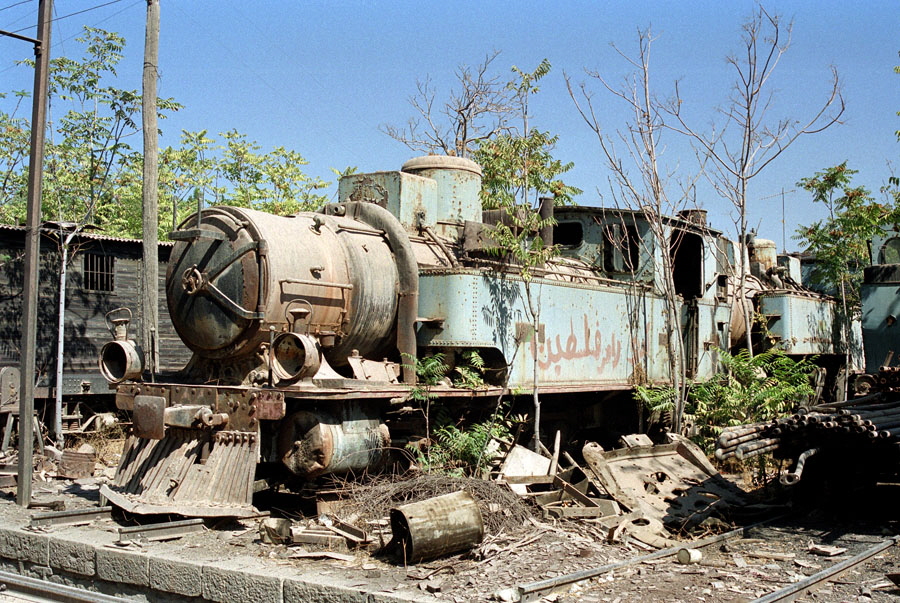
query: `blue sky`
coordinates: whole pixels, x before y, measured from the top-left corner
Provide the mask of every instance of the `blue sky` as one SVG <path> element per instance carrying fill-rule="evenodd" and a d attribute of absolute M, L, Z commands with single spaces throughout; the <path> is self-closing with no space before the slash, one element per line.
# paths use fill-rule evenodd
<path fill-rule="evenodd" d="M 659 97 L 668 96 L 679 79 L 688 115 L 701 130 L 716 117 L 716 108 L 725 102 L 734 76 L 723 59 L 739 48 L 741 24 L 755 6 L 747 0 L 491 2 L 260 1 L 161 0 L 160 95 L 176 98 L 186 107 L 162 123 L 162 144 L 176 144 L 181 129 L 217 132 L 236 128 L 268 149 L 279 145 L 298 150 L 309 162 L 308 173 L 333 180 L 330 168 L 357 166 L 361 171 L 394 170 L 416 154 L 378 130 L 383 123 L 401 125 L 414 113 L 408 102 L 417 78 L 431 77 L 439 91 L 449 91 L 458 64 L 477 64 L 488 52 L 502 51 L 494 66 L 504 77 L 513 64 L 531 70 L 545 57 L 554 66 L 532 103 L 533 125 L 561 136 L 555 156 L 575 163 L 568 180 L 585 191 L 577 201 L 586 205 L 600 204 L 608 180 L 594 135 L 583 123 L 565 89 L 564 72 L 577 81 L 586 80 L 584 68 L 597 70 L 616 82 L 629 71 L 609 43 L 631 52 L 637 29 L 651 26 L 658 38 L 653 47 L 652 75 Z M 794 20 L 793 40 L 771 82 L 777 95 L 772 116 L 805 119 L 826 96 L 831 64 L 840 71 L 847 108 L 842 125 L 799 141 L 750 184 L 750 223 L 782 247 L 782 189 L 792 191 L 798 179 L 845 160 L 859 172 L 855 182 L 876 191 L 891 173 L 888 164 L 900 151 L 894 132 L 900 128 L 900 76 L 892 72 L 900 60 L 900 5 L 879 0 L 859 4 L 833 1 L 789 2 L 782 0 L 765 6 Z M 142 0 L 124 0 L 56 22 L 53 34 L 52 56 L 81 52 L 74 39 L 84 24 L 122 33 L 129 43 L 119 73 L 121 87 L 140 88 L 146 3 Z M 30 89 L 33 73 L 14 62 L 33 55 L 29 44 L 0 37 L 0 90 Z M 0 0 L 0 28 L 33 35 L 38 1 Z M 802 190 L 785 194 L 788 250 L 797 249 L 790 237 L 797 224 L 809 223 L 825 214 Z M 673 134 L 664 137 L 665 161 L 677 174 L 690 175 L 697 163 L 686 141 Z M 713 227 L 732 231 L 731 206 L 703 187 L 697 200 L 709 213 Z M 603 125 L 611 131 L 625 126 L 626 108 L 594 85 Z M 58 18 L 102 3 L 108 0 L 55 0 Z"/>

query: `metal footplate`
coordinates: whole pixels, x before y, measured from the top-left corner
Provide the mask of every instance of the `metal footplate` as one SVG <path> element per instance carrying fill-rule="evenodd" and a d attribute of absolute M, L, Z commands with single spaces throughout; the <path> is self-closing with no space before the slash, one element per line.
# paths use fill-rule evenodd
<path fill-rule="evenodd" d="M 194 517 L 246 517 L 259 513 L 252 505 L 253 484 L 259 449 L 259 439 L 256 433 L 232 431 L 220 431 L 213 433 L 207 430 L 168 428 L 164 438 L 159 440 L 129 437 L 112 486 L 101 486 L 101 493 L 112 504 L 129 512 L 139 514 L 154 514 L 171 513 Z M 209 450 L 208 458 L 203 454 Z"/>

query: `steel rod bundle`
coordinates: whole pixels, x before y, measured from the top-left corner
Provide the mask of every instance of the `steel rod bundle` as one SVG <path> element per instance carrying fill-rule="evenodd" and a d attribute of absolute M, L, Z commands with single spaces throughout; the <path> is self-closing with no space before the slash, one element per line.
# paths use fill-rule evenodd
<path fill-rule="evenodd" d="M 716 458 L 722 460 L 734 457 L 742 461 L 767 453 L 774 453 L 777 458 L 796 459 L 792 470 L 782 476 L 780 480 L 783 485 L 790 486 L 800 482 L 807 459 L 820 452 L 831 451 L 850 458 L 856 453 L 888 450 L 880 447 L 888 444 L 900 451 L 900 397 L 879 393 L 853 400 L 819 405 L 773 421 L 730 427 L 722 431 L 717 441 Z"/>

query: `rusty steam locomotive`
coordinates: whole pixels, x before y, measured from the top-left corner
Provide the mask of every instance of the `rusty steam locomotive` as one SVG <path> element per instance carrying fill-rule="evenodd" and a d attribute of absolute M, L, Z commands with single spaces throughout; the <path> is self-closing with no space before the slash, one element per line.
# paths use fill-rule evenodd
<path fill-rule="evenodd" d="M 291 476 L 298 480 L 376 467 L 421 431 L 421 412 L 408 395 L 416 385 L 415 359 L 442 353 L 448 365 L 463 363 L 466 351 L 476 350 L 484 363 L 484 386 L 469 390 L 447 383 L 432 387 L 429 394 L 464 412 L 490 408 L 503 391 L 530 392 L 536 363 L 547 428 L 593 428 L 613 434 L 634 430 L 639 412 L 629 395 L 635 383 L 667 383 L 669 353 L 679 337 L 685 346 L 689 377 L 704 380 L 717 370 L 717 352 L 745 338 L 735 283 L 736 245 L 693 214 L 667 220 L 668 242 L 656 245 L 644 214 L 584 206 L 557 208 L 552 236 L 563 253 L 536 271 L 528 285 L 517 267 L 490 255 L 491 225 L 503 217 L 481 209 L 481 167 L 465 158 L 430 156 L 409 160 L 400 170 L 347 176 L 340 181 L 338 203 L 285 218 L 236 207 L 210 207 L 186 220 L 176 232 L 166 279 L 168 307 L 177 332 L 194 355 L 185 368 L 172 375 L 144 373 L 141 354 L 123 330 L 101 352 L 101 371 L 117 388 L 116 405 L 133 413 L 133 427 L 114 480 L 102 493 L 114 504 L 137 513 L 170 512 L 203 516 L 238 516 L 253 513 L 253 492 Z M 839 330 L 832 300 L 799 286 L 799 260 L 775 255 L 774 244 L 756 239 L 745 292 L 767 323 L 767 341 L 779 341 L 790 355 L 815 355 L 831 369 L 844 359 L 833 343 Z M 655 267 L 664 254 L 670 254 L 681 319 L 681 330 L 668 337 L 664 328 L 665 306 Z M 540 310 L 537 330 L 526 306 L 526 285 Z"/>

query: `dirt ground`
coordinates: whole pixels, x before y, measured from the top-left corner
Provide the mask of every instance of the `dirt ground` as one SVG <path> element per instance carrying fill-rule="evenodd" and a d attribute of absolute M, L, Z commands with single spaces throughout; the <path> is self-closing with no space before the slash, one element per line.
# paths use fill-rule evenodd
<path fill-rule="evenodd" d="M 258 519 L 212 523 L 207 531 L 189 535 L 165 546 L 181 548 L 191 555 L 207 555 L 214 550 L 217 558 L 250 554 L 277 565 L 301 565 L 320 574 L 357 577 L 361 587 L 382 592 L 417 592 L 421 596 L 456 602 L 515 599 L 516 586 L 598 567 L 653 552 L 651 548 L 636 541 L 607 543 L 608 530 L 589 520 L 546 521 L 531 507 L 524 518 L 496 503 L 490 512 L 515 518 L 511 521 L 497 523 L 475 550 L 408 567 L 367 550 L 340 550 L 336 558 L 325 557 L 316 547 L 263 544 L 258 537 Z M 674 557 L 646 561 L 570 585 L 540 600 L 564 602 L 711 601 L 749 601 L 798 581 L 899 532 L 895 489 L 884 492 L 877 511 L 861 503 L 857 512 L 838 514 L 818 510 L 782 520 L 737 539 L 703 549 L 701 562 L 682 566 Z M 859 601 L 900 601 L 900 590 L 886 576 L 900 570 L 900 548 L 894 546 L 800 600 L 826 602 Z M 108 467 L 93 478 L 70 480 L 38 477 L 33 489 L 35 502 L 43 504 L 61 500 L 67 510 L 98 505 L 98 487 L 112 476 Z M 5 489 L 5 499 L 0 499 L 0 516 L 10 523 L 26 523 L 30 513 L 15 504 L 14 489 Z M 390 538 L 387 517 L 366 522 L 365 528 L 384 543 Z M 810 545 L 823 543 L 846 550 L 831 558 L 810 553 Z M 318 522 L 316 518 L 297 518 L 296 525 Z M 116 526 L 97 523 L 97 529 L 114 530 Z M 120 524 L 134 522 L 133 518 L 118 518 Z"/>

